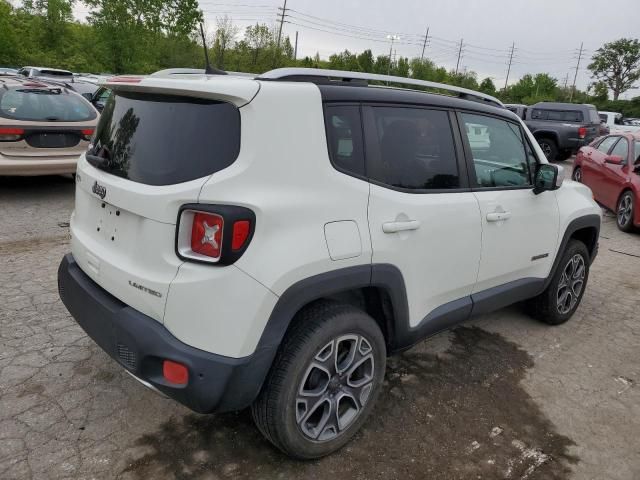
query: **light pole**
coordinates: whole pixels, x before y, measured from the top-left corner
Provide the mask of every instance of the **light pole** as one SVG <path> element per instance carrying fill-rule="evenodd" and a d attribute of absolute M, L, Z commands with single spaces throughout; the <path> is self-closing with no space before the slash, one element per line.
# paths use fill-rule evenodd
<path fill-rule="evenodd" d="M 393 46 L 394 41 L 399 41 L 400 37 L 396 35 L 387 35 L 386 38 L 391 41 L 389 56 L 388 71 L 387 75 L 390 75 L 391 63 L 392 56 Z"/>

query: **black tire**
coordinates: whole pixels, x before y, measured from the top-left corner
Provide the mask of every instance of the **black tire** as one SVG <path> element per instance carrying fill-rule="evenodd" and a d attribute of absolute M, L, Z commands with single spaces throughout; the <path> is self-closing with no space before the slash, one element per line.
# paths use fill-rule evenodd
<path fill-rule="evenodd" d="M 553 278 L 544 292 L 526 302 L 526 309 L 531 316 L 550 325 L 559 325 L 569 320 L 579 306 L 587 284 L 589 272 L 590 256 L 585 244 L 577 240 L 570 240 L 561 259 Z M 581 275 L 577 273 L 581 265 L 583 269 L 582 280 L 578 292 L 573 282 Z M 571 270 L 570 262 L 575 262 L 577 257 L 581 259 L 574 265 L 575 270 Z M 564 278 L 567 272 L 569 278 Z M 567 284 L 562 286 L 561 282 Z M 568 293 L 563 297 L 564 292 Z"/>
<path fill-rule="evenodd" d="M 558 147 L 556 143 L 553 139 L 544 137 L 542 138 L 538 138 L 537 141 L 546 157 L 550 161 L 555 161 L 558 156 Z"/>
<path fill-rule="evenodd" d="M 582 182 L 582 174 L 581 167 L 578 166 L 573 169 L 572 176 L 572 180 L 576 181 L 577 182 Z"/>
<path fill-rule="evenodd" d="M 364 424 L 379 394 L 384 377 L 386 361 L 385 339 L 376 321 L 362 311 L 348 305 L 321 300 L 302 310 L 294 320 L 293 326 L 284 339 L 260 394 L 252 406 L 253 420 L 265 437 L 286 454 L 299 459 L 313 459 L 325 456 L 343 447 Z M 357 388 L 346 383 L 360 384 L 359 374 L 367 381 Z M 337 373 L 339 365 L 345 365 L 343 375 Z M 305 389 L 314 395 L 305 396 Z M 341 414 L 345 424 L 340 425 Z"/>
<path fill-rule="evenodd" d="M 633 221 L 634 219 L 636 206 L 633 192 L 627 191 L 623 193 L 618 201 L 616 208 L 616 222 L 618 227 L 621 231 L 629 233 L 635 230 Z"/>

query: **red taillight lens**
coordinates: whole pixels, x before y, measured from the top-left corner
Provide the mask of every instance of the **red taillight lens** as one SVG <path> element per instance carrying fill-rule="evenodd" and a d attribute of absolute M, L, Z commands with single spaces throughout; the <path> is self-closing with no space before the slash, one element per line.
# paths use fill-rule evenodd
<path fill-rule="evenodd" d="M 232 250 L 236 251 L 241 249 L 245 244 L 250 234 L 251 230 L 251 226 L 249 220 L 241 220 L 235 222 L 233 226 L 232 241 Z"/>
<path fill-rule="evenodd" d="M 89 140 L 90 140 L 94 132 L 94 129 L 84 129 L 81 131 L 83 139 L 88 141 Z"/>
<path fill-rule="evenodd" d="M 4 127 L 0 127 L 0 141 L 16 141 L 21 139 L 25 132 L 23 128 Z"/>
<path fill-rule="evenodd" d="M 582 139 L 586 137 L 587 133 L 587 128 L 585 127 L 580 127 L 578 130 L 579 137 Z"/>
<path fill-rule="evenodd" d="M 195 253 L 216 259 L 220 257 L 222 245 L 222 235 L 224 223 L 223 219 L 220 215 L 198 212 L 194 214 L 191 235 L 191 250 Z"/>
<path fill-rule="evenodd" d="M 166 381 L 173 384 L 181 385 L 185 385 L 188 383 L 189 375 L 187 367 L 180 363 L 169 360 L 163 360 L 163 376 Z"/>

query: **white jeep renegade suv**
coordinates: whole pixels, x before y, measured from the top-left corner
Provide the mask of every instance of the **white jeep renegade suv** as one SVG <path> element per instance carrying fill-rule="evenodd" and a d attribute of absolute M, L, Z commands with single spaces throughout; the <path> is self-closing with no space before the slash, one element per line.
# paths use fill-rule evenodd
<path fill-rule="evenodd" d="M 386 357 L 471 317 L 525 300 L 535 316 L 550 324 L 561 324 L 573 315 L 585 290 L 590 265 L 596 255 L 601 213 L 586 185 L 562 180 L 561 170 L 548 162 L 522 121 L 492 97 L 458 88 L 414 80 L 337 71 L 278 69 L 255 78 L 219 75 L 161 73 L 143 78 L 116 78 L 106 84 L 112 91 L 88 151 L 78 162 L 75 210 L 71 220 L 71 250 L 59 267 L 59 291 L 64 304 L 89 336 L 138 380 L 200 413 L 251 408 L 258 428 L 276 447 L 297 458 L 317 458 L 340 448 L 362 427 L 382 387 Z M 438 88 L 450 95 L 380 86 L 382 81 Z"/>

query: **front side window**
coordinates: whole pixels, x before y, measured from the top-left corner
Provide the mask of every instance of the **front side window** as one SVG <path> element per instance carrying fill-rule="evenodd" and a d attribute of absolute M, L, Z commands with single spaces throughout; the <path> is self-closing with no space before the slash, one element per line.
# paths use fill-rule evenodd
<path fill-rule="evenodd" d="M 521 129 L 517 124 L 487 116 L 463 113 L 462 118 L 467 139 L 472 153 L 475 175 L 475 186 L 489 188 L 531 186 L 531 172 L 536 162 L 534 154 L 523 138 Z"/>
<path fill-rule="evenodd" d="M 623 163 L 627 164 L 628 158 L 628 150 L 629 146 L 628 142 L 626 138 L 620 138 L 620 139 L 611 152 L 611 155 L 621 156 Z"/>
<path fill-rule="evenodd" d="M 609 136 L 611 137 L 607 137 L 598 145 L 597 150 L 605 154 L 606 154 L 610 151 L 609 150 L 618 139 L 620 137 L 614 136 Z"/>
<path fill-rule="evenodd" d="M 460 182 L 454 140 L 448 113 L 444 111 L 413 107 L 367 107 L 365 127 L 367 150 L 367 174 L 370 180 L 397 188 L 420 191 L 459 188 Z"/>
<path fill-rule="evenodd" d="M 362 136 L 362 131 L 359 106 L 349 105 L 329 105 L 325 107 L 325 122 L 329 152 L 331 160 L 336 168 L 345 172 L 364 176 L 365 172 Z"/>

